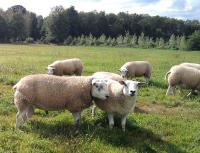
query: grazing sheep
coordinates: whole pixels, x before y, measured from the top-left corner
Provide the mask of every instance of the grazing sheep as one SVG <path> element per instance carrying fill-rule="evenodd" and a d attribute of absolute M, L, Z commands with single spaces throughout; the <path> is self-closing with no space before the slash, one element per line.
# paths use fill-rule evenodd
<path fill-rule="evenodd" d="M 192 67 L 197 69 L 200 70 L 200 64 L 194 63 L 182 63 L 179 65 L 185 66 Z"/>
<path fill-rule="evenodd" d="M 107 86 L 103 84 L 100 89 L 92 85 L 93 82 L 95 84 L 96 80 L 91 77 L 81 76 L 63 77 L 41 74 L 36 75 L 30 75 L 23 78 L 12 88 L 16 90 L 14 96 L 14 103 L 18 110 L 16 117 L 16 127 L 19 128 L 27 118 L 30 118 L 34 113 L 34 107 L 46 110 L 61 110 L 65 109 L 69 110 L 72 114 L 74 118 L 74 124 L 77 125 L 79 124 L 81 111 L 85 108 L 92 105 L 92 98 L 94 97 L 102 99 L 106 99 L 107 93 L 104 92 L 108 90 L 104 90 Z"/>
<path fill-rule="evenodd" d="M 150 83 L 149 82 L 151 75 L 152 68 L 150 63 L 147 61 L 131 61 L 126 63 L 119 69 L 120 73 L 120 74 L 122 77 L 126 77 L 126 76 L 130 78 L 133 77 L 137 77 L 144 76 L 144 77 L 146 81 L 146 83 Z"/>
<path fill-rule="evenodd" d="M 92 77 L 98 79 L 96 78 L 105 79 L 111 79 L 117 81 L 123 81 L 124 80 L 120 75 L 110 72 L 105 72 L 101 71 L 103 72 L 97 72 L 92 75 Z M 92 116 L 94 117 L 96 113 L 96 107 L 95 103 L 92 107 Z"/>
<path fill-rule="evenodd" d="M 83 65 L 80 60 L 81 59 L 75 58 L 71 59 L 61 60 L 56 61 L 49 65 L 48 64 L 47 70 L 48 68 L 48 74 L 52 75 L 56 75 L 60 76 L 65 75 L 72 75 L 74 74 L 80 76 L 83 70 Z"/>
<path fill-rule="evenodd" d="M 122 130 L 125 131 L 125 129 L 126 119 L 129 112 L 133 112 L 135 107 L 137 91 L 140 86 L 144 84 L 136 81 L 129 80 L 123 81 L 119 81 L 119 82 L 114 80 L 108 79 L 107 86 L 108 86 L 109 96 L 106 100 L 98 99 L 94 98 L 94 101 L 97 106 L 104 111 L 108 113 L 109 127 L 112 128 L 113 128 L 114 124 L 114 116 L 113 118 L 114 113 L 117 113 L 121 115 L 121 122 Z"/>
<path fill-rule="evenodd" d="M 176 85 L 180 86 L 184 86 L 192 90 L 191 91 L 188 95 L 189 96 L 196 90 L 200 91 L 200 70 L 191 67 L 179 65 L 175 65 L 166 73 L 165 78 L 168 82 L 168 88 L 166 94 L 167 95 L 174 95 L 175 87 Z"/>

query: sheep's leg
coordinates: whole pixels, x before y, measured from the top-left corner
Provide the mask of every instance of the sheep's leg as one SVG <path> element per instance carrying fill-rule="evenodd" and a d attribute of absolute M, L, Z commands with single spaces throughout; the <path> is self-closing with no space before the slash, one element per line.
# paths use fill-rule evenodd
<path fill-rule="evenodd" d="M 27 118 L 31 118 L 33 116 L 34 112 L 34 108 L 31 106 L 29 106 L 26 110 L 26 116 Z"/>
<path fill-rule="evenodd" d="M 45 110 L 45 114 L 48 115 L 49 114 L 47 110 Z"/>
<path fill-rule="evenodd" d="M 169 85 L 168 89 L 167 90 L 166 95 L 174 95 L 174 87 L 173 87 Z"/>
<path fill-rule="evenodd" d="M 179 87 L 179 92 L 182 93 L 183 93 L 183 89 L 184 85 L 182 84 L 180 84 Z"/>
<path fill-rule="evenodd" d="M 75 112 L 77 113 L 72 113 L 74 120 L 74 126 L 79 126 L 80 122 L 80 120 L 81 112 Z"/>
<path fill-rule="evenodd" d="M 15 92 L 14 101 L 16 108 L 17 106 L 18 112 L 16 115 L 16 128 L 18 128 L 26 121 L 27 117 L 30 117 L 31 115 L 31 106 L 27 105 L 27 102 L 25 98 L 23 98 L 23 95 L 19 92 L 17 91 Z"/>
<path fill-rule="evenodd" d="M 188 94 L 187 97 L 189 97 L 196 92 L 193 91 L 195 90 L 191 90 Z"/>
<path fill-rule="evenodd" d="M 25 116 L 26 115 L 18 111 L 17 115 L 16 116 L 16 128 L 18 128 L 23 124 L 25 120 L 24 121 Z M 23 118 L 23 116 L 24 116 L 24 117 Z"/>
<path fill-rule="evenodd" d="M 92 116 L 93 118 L 96 114 L 96 105 L 93 105 L 92 108 Z"/>
<path fill-rule="evenodd" d="M 108 113 L 109 126 L 111 130 L 112 129 L 114 125 L 114 118 L 112 113 Z"/>
<path fill-rule="evenodd" d="M 150 78 L 148 77 L 144 77 L 145 79 L 146 84 L 148 85 L 150 80 Z"/>
<path fill-rule="evenodd" d="M 127 114 L 123 115 L 122 114 L 121 121 L 122 131 L 126 132 L 125 131 L 125 127 L 126 123 Z"/>

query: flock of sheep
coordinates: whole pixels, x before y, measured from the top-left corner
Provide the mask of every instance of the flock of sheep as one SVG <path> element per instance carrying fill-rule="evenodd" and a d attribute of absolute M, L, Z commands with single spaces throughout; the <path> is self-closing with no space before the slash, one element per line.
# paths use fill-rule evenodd
<path fill-rule="evenodd" d="M 114 114 L 117 113 L 121 115 L 121 122 L 122 130 L 125 131 L 126 120 L 128 113 L 133 112 L 135 107 L 137 91 L 142 85 L 148 84 L 151 76 L 152 68 L 150 63 L 146 61 L 134 61 L 125 63 L 120 69 L 120 75 L 109 72 L 97 72 L 90 76 L 81 76 L 83 69 L 83 65 L 80 59 L 74 58 L 60 61 L 56 61 L 47 66 L 48 74 L 40 74 L 30 75 L 23 78 L 12 88 L 15 89 L 14 100 L 15 105 L 18 111 L 16 117 L 16 127 L 18 128 L 29 118 L 34 114 L 34 108 L 39 108 L 46 111 L 67 109 L 72 113 L 74 120 L 74 125 L 78 126 L 80 122 L 80 118 L 82 110 L 91 106 L 92 106 L 92 115 L 95 115 L 96 106 L 108 113 L 109 127 L 113 129 L 114 123 Z M 178 85 L 182 88 L 184 86 L 192 90 L 189 95 L 195 92 L 200 92 L 200 64 L 186 63 L 182 63 L 182 64 L 174 66 L 167 72 L 166 76 L 169 86 L 166 95 L 173 95 L 174 93 L 175 86 Z M 126 80 L 125 77 L 130 79 L 134 77 L 139 77 L 144 76 L 146 82 L 141 82 L 130 80 Z M 75 76 L 62 76 L 64 75 L 77 75 Z"/>

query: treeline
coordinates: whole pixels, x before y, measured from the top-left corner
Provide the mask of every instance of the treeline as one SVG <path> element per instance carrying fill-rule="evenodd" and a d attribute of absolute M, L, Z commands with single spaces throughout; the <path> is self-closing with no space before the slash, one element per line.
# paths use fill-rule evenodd
<path fill-rule="evenodd" d="M 35 13 L 27 11 L 24 7 L 17 5 L 7 9 L 6 11 L 0 10 L 0 42 L 34 42 L 51 43 L 71 45 L 93 45 L 118 46 L 146 48 L 155 48 L 188 49 L 200 49 L 200 41 L 199 37 L 200 23 L 196 20 L 190 20 L 184 21 L 165 17 L 144 15 L 123 13 L 123 12 L 116 14 L 105 14 L 105 12 L 77 12 L 74 7 L 72 7 L 65 9 L 61 6 L 57 6 L 52 9 L 49 15 L 45 18 L 36 15 Z"/>

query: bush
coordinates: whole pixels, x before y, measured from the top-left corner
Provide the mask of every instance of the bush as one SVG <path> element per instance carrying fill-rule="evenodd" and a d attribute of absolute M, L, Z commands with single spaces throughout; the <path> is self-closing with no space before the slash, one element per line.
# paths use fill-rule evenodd
<path fill-rule="evenodd" d="M 25 43 L 34 43 L 34 39 L 31 37 L 27 37 L 25 41 Z"/>
<path fill-rule="evenodd" d="M 200 50 L 200 30 L 197 30 L 199 31 L 195 31 L 191 36 L 189 36 L 188 42 L 188 46 L 189 50 Z"/>

